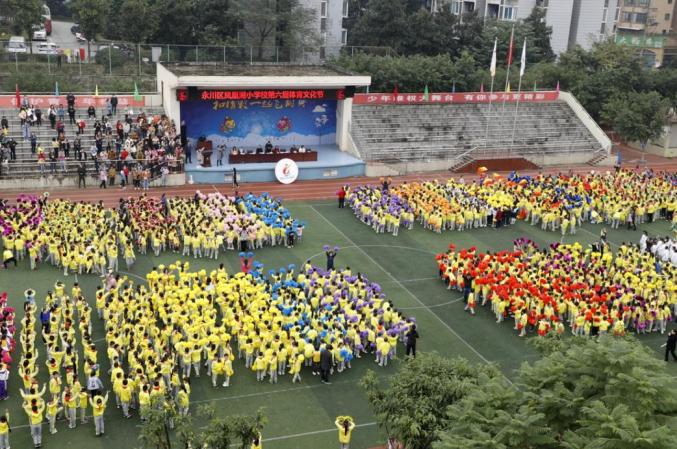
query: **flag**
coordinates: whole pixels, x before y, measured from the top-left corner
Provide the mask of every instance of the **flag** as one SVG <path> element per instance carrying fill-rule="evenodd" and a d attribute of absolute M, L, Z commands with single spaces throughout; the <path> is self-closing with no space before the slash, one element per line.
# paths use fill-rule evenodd
<path fill-rule="evenodd" d="M 556 92 L 559 93 L 560 91 L 560 84 L 558 80 L 556 87 Z"/>
<path fill-rule="evenodd" d="M 526 38 L 525 38 L 522 51 L 520 63 L 520 77 L 523 77 L 525 72 L 526 62 Z"/>
<path fill-rule="evenodd" d="M 54 94 L 55 96 L 59 96 L 60 94 L 59 88 L 58 81 L 55 82 L 55 87 Z"/>
<path fill-rule="evenodd" d="M 395 83 L 393 91 L 393 95 L 396 96 L 399 94 L 398 87 L 397 83 Z"/>
<path fill-rule="evenodd" d="M 142 99 L 141 94 L 140 96 L 139 92 L 136 81 L 135 83 L 134 81 L 134 100 L 137 101 L 141 101 Z"/>
<path fill-rule="evenodd" d="M 508 93 L 512 92 L 511 91 L 510 83 L 508 80 L 508 83 L 507 83 L 505 92 Z"/>
<path fill-rule="evenodd" d="M 95 85 L 95 91 L 94 95 L 97 97 L 99 96 L 98 85 Z"/>
<path fill-rule="evenodd" d="M 496 73 L 496 59 L 497 43 L 497 39 L 496 37 L 495 41 L 492 54 L 490 69 L 490 73 L 492 78 L 495 77 Z"/>
<path fill-rule="evenodd" d="M 513 52 L 514 29 L 514 24 L 511 31 L 511 33 L 509 47 L 507 57 L 507 65 L 509 66 L 512 64 Z"/>
<path fill-rule="evenodd" d="M 15 95 L 16 107 L 19 108 L 21 107 L 21 96 L 18 84 L 16 84 L 15 87 Z"/>
<path fill-rule="evenodd" d="M 537 89 L 537 83 L 535 80 L 533 89 L 534 93 Z"/>
<path fill-rule="evenodd" d="M 483 93 L 484 93 L 484 87 L 483 83 L 481 83 L 480 88 L 480 92 Z"/>
<path fill-rule="evenodd" d="M 455 79 L 452 84 L 452 93 L 456 93 L 456 90 Z"/>
<path fill-rule="evenodd" d="M 424 88 L 423 97 L 423 101 L 428 101 L 428 99 L 429 93 L 427 83 Z"/>

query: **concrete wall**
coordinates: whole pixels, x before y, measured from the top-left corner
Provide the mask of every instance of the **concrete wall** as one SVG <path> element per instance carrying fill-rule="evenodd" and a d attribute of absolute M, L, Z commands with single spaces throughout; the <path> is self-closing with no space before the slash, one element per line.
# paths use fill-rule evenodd
<path fill-rule="evenodd" d="M 560 91 L 560 99 L 566 102 L 571 108 L 576 115 L 607 152 L 611 151 L 612 144 L 610 139 L 572 94 L 568 92 Z"/>
<path fill-rule="evenodd" d="M 552 27 L 551 45 L 555 54 L 559 54 L 568 50 L 570 32 L 572 23 L 572 19 L 574 0 L 559 0 L 555 1 L 550 1 L 546 14 L 546 21 L 548 25 Z"/>
<path fill-rule="evenodd" d="M 580 0 L 580 7 L 578 15 L 578 24 L 575 33 L 572 37 L 572 42 L 578 44 L 586 49 L 591 48 L 593 43 L 600 41 L 601 37 L 600 33 L 603 20 L 604 4 L 604 0 Z M 610 8 L 608 14 L 613 14 L 615 10 Z"/>
<path fill-rule="evenodd" d="M 163 105 L 167 116 L 174 120 L 178 126 L 180 123 L 180 105 L 176 98 L 176 88 L 178 85 L 178 78 L 171 72 L 159 63 L 157 65 L 157 89 L 161 96 L 162 105 Z"/>
<path fill-rule="evenodd" d="M 71 188 L 78 188 L 77 175 L 71 175 L 69 176 L 48 176 L 36 178 L 0 179 L 0 190 L 16 190 L 43 189 L 47 191 L 54 189 Z M 182 173 L 177 174 L 172 174 L 168 175 L 168 186 L 178 186 L 186 184 L 186 176 Z M 99 181 L 92 176 L 88 176 L 86 179 L 87 190 L 93 190 L 98 188 Z M 151 182 L 151 187 L 159 187 L 161 183 L 159 179 Z M 120 190 L 116 185 L 115 189 Z"/>

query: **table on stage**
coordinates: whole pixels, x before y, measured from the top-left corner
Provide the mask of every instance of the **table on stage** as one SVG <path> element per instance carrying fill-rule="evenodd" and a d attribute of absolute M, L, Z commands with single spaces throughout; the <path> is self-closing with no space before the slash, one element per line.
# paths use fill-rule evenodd
<path fill-rule="evenodd" d="M 297 162 L 312 162 L 318 160 L 318 154 L 316 150 L 311 152 L 299 153 L 264 153 L 240 154 L 236 155 L 230 154 L 228 160 L 229 164 L 256 163 L 266 163 L 277 162 L 282 159 L 288 158 Z"/>

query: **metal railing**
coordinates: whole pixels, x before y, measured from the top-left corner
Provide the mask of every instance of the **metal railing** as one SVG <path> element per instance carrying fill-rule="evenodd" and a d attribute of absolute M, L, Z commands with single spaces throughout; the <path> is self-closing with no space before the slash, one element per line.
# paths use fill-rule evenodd
<path fill-rule="evenodd" d="M 155 160 L 126 160 L 114 159 L 98 160 L 92 157 L 83 160 L 71 159 L 53 162 L 45 161 L 41 168 L 37 161 L 10 161 L 4 160 L 0 165 L 0 179 L 33 178 L 43 176 L 72 177 L 78 175 L 77 170 L 80 165 L 84 164 L 86 168 L 86 176 L 93 177 L 99 177 L 98 169 L 102 167 L 109 168 L 113 163 L 118 171 L 115 175 L 119 177 L 119 170 L 123 164 L 130 166 L 139 165 L 149 169 L 151 175 L 150 180 L 160 178 L 160 171 L 163 166 L 167 166 L 170 174 L 183 173 L 185 169 L 185 159 Z"/>

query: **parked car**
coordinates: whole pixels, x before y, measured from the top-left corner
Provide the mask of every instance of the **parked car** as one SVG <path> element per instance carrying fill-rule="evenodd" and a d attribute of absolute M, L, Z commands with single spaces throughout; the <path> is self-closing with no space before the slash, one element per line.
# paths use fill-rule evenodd
<path fill-rule="evenodd" d="M 52 42 L 42 42 L 44 43 L 39 43 L 37 46 L 36 53 L 38 54 L 51 55 L 56 55 L 60 52 L 59 51 L 58 45 Z"/>
<path fill-rule="evenodd" d="M 6 49 L 8 53 L 28 53 L 28 48 L 25 42 L 25 38 L 18 36 L 12 36 L 9 41 Z"/>
<path fill-rule="evenodd" d="M 41 28 L 39 29 L 35 29 L 33 32 L 33 40 L 36 41 L 46 41 L 47 39 L 47 33 L 45 28 Z"/>

